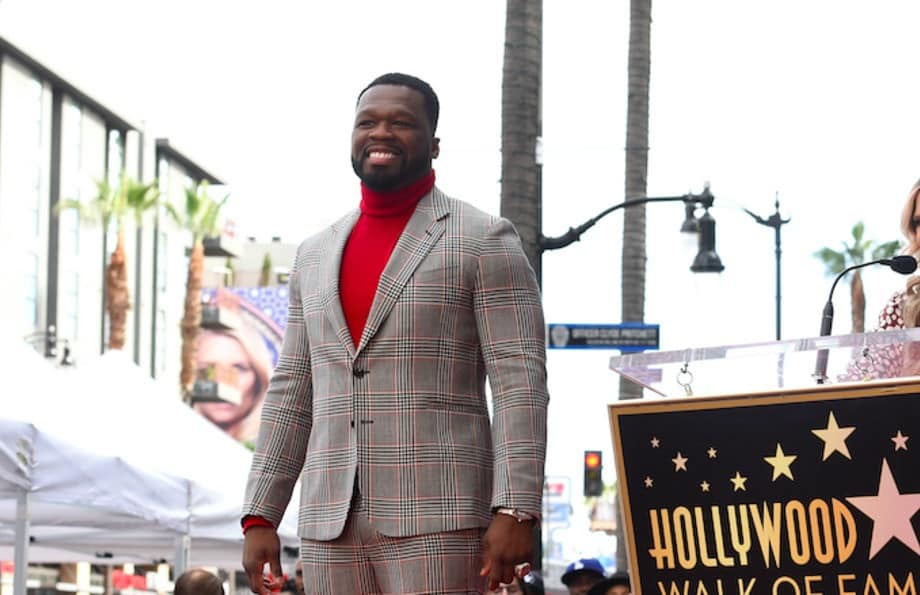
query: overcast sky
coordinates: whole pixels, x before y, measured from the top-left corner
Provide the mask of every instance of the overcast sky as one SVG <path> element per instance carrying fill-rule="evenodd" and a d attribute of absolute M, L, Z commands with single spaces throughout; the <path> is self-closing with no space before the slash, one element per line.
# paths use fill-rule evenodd
<path fill-rule="evenodd" d="M 783 230 L 783 337 L 815 336 L 830 282 L 811 253 L 825 245 L 838 246 L 858 219 L 865 220 L 870 238 L 896 239 L 899 213 L 909 187 L 920 175 L 920 53 L 916 48 L 920 4 L 899 0 L 698 0 L 654 0 L 648 194 L 653 197 L 701 190 L 707 180 L 716 198 L 718 249 L 727 270 L 720 276 L 693 276 L 687 271 L 693 256 L 677 232 L 684 213 L 678 204 L 648 207 L 648 321 L 661 323 L 663 349 L 773 339 L 775 296 L 773 234 L 739 210 L 739 205 L 769 216 L 778 192 L 783 214 L 793 219 Z M 145 126 L 149 135 L 167 138 L 203 166 L 228 180 L 232 193 L 231 213 L 240 234 L 300 241 L 358 203 L 357 185 L 347 159 L 355 94 L 375 75 L 396 69 L 428 79 L 441 98 L 441 156 L 435 164 L 441 189 L 495 213 L 499 205 L 501 75 L 505 3 L 497 0 L 436 1 L 249 2 L 169 0 L 0 0 L 0 34 L 124 117 Z M 628 1 L 544 0 L 544 233 L 555 236 L 623 199 Z M 607 368 L 611 352 L 552 351 L 549 366 L 552 397 L 549 475 L 578 475 L 581 449 L 611 447 L 602 405 L 615 398 L 616 376 Z M 581 242 L 543 258 L 547 322 L 619 323 L 620 214 L 599 223 Z M 866 274 L 870 323 L 886 298 L 904 283 L 891 272 Z M 836 333 L 849 330 L 847 291 L 838 291 Z M 566 441 L 569 430 L 584 438 Z"/>

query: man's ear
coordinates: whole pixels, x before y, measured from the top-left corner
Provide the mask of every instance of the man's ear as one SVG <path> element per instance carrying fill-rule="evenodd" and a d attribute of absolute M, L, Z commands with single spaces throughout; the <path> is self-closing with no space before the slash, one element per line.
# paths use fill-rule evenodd
<path fill-rule="evenodd" d="M 439 137 L 433 137 L 432 142 L 432 158 L 434 159 L 439 156 L 440 149 L 439 145 L 440 141 Z"/>

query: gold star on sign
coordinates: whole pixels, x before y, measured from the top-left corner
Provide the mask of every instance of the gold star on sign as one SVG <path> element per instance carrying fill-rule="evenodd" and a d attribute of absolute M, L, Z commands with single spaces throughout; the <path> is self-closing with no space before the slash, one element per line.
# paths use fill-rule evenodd
<path fill-rule="evenodd" d="M 891 438 L 891 440 L 895 445 L 895 451 L 902 450 L 908 450 L 906 443 L 908 439 L 909 441 L 909 436 L 904 436 L 900 430 L 898 430 L 897 435 Z"/>
<path fill-rule="evenodd" d="M 824 447 L 822 461 L 827 460 L 833 453 L 838 452 L 848 459 L 852 459 L 845 441 L 848 436 L 857 428 L 853 427 L 839 427 L 832 411 L 829 415 L 827 428 L 821 429 L 813 429 L 811 432 L 824 441 Z"/>
<path fill-rule="evenodd" d="M 708 457 L 711 459 L 715 459 L 717 456 L 717 451 L 715 448 L 711 447 L 707 450 Z"/>
<path fill-rule="evenodd" d="M 660 440 L 656 437 L 653 437 L 650 442 L 652 447 L 655 448 L 659 448 L 660 444 Z"/>
<path fill-rule="evenodd" d="M 739 472 L 736 471 L 735 477 L 729 479 L 733 485 L 734 489 L 733 491 L 746 491 L 745 484 L 748 478 L 741 476 Z"/>
<path fill-rule="evenodd" d="M 682 471 L 687 471 L 686 462 L 687 464 L 688 459 L 681 454 L 678 450 L 677 456 L 671 460 L 675 465 L 675 471 L 684 470 Z"/>
<path fill-rule="evenodd" d="M 773 467 L 773 473 L 772 480 L 775 481 L 781 476 L 787 476 L 790 480 L 794 479 L 791 470 L 791 463 L 798 457 L 795 455 L 785 455 L 779 442 L 776 448 L 776 452 L 775 456 L 769 457 L 763 459 Z"/>
<path fill-rule="evenodd" d="M 700 485 L 702 492 L 710 492 L 710 485 L 707 481 L 703 481 Z"/>
<path fill-rule="evenodd" d="M 650 476 L 646 476 L 644 480 L 644 484 L 646 488 L 650 488 L 653 487 L 653 480 Z"/>

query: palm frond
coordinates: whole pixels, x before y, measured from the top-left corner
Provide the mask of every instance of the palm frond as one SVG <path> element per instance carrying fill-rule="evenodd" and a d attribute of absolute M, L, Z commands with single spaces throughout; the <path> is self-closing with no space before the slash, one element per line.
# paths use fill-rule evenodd
<path fill-rule="evenodd" d="M 133 214 L 138 227 L 142 226 L 144 215 L 156 207 L 159 201 L 159 193 L 155 182 L 147 184 L 140 183 L 132 179 L 123 179 L 123 189 L 127 210 Z"/>
<path fill-rule="evenodd" d="M 901 243 L 897 240 L 885 242 L 879 244 L 873 249 L 871 258 L 874 260 L 892 257 L 899 252 Z"/>
<path fill-rule="evenodd" d="M 845 268 L 846 262 L 846 252 L 839 252 L 827 247 L 825 247 L 813 253 L 815 257 L 822 261 L 826 269 L 826 274 L 831 275 L 835 275 L 839 273 Z"/>
<path fill-rule="evenodd" d="M 185 220 L 190 222 L 197 218 L 197 215 L 201 207 L 202 199 L 200 193 L 200 186 L 193 186 L 185 189 Z"/>
<path fill-rule="evenodd" d="M 863 221 L 858 221 L 853 227 L 851 232 L 856 244 L 859 244 L 862 240 L 865 230 L 865 226 Z"/>
<path fill-rule="evenodd" d="M 186 223 L 184 219 L 180 214 L 178 210 L 173 204 L 169 203 L 164 203 L 164 208 L 166 212 L 178 227 L 182 228 L 186 228 Z"/>

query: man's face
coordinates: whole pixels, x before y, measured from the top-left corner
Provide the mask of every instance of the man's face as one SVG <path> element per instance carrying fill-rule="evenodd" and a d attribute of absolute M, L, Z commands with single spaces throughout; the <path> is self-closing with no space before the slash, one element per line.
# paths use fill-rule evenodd
<path fill-rule="evenodd" d="M 600 576 L 592 572 L 581 572 L 574 577 L 569 585 L 568 584 L 569 595 L 585 595 L 593 585 L 604 579 Z"/>
<path fill-rule="evenodd" d="M 383 191 L 401 188 L 427 174 L 431 167 L 431 161 L 439 155 L 438 139 L 433 136 L 421 93 L 408 87 L 396 85 L 376 85 L 365 91 L 358 101 L 352 137 L 352 151 L 351 158 L 354 171 L 366 186 L 374 190 Z"/>

